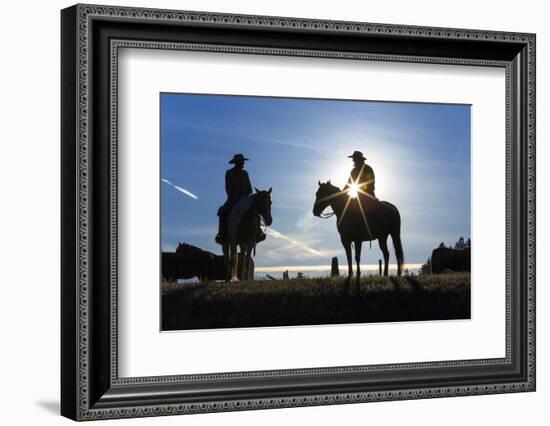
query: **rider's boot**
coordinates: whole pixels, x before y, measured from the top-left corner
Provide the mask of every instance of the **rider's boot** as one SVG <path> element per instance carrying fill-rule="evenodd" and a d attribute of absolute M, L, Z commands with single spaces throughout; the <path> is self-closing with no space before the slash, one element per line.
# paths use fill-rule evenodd
<path fill-rule="evenodd" d="M 216 243 L 221 244 L 223 244 L 225 237 L 225 233 L 223 232 L 225 229 L 225 223 L 224 216 L 220 214 L 219 219 L 219 226 L 218 233 L 215 238 Z"/>

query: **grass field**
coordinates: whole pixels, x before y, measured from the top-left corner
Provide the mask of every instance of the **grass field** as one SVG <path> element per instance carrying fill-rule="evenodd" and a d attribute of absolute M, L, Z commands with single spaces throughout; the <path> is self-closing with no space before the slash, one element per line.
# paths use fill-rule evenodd
<path fill-rule="evenodd" d="M 332 324 L 459 319 L 470 319 L 470 273 L 450 273 L 446 274 L 403 277 L 363 276 L 358 287 L 354 281 L 347 287 L 345 278 L 334 278 L 298 279 L 233 283 L 162 284 L 162 330 L 172 330 L 248 327 Z"/>

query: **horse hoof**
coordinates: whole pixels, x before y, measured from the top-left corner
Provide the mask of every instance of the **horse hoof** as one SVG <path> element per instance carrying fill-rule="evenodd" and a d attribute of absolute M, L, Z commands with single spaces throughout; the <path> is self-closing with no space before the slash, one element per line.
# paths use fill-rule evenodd
<path fill-rule="evenodd" d="M 232 278 L 230 282 L 235 283 L 241 281 L 237 278 Z"/>

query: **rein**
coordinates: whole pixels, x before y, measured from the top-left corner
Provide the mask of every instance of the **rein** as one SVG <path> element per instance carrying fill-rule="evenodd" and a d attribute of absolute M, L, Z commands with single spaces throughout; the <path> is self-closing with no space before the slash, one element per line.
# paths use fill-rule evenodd
<path fill-rule="evenodd" d="M 322 219 L 328 219 L 334 216 L 335 214 L 335 212 L 333 211 L 328 213 L 324 213 L 324 210 L 323 213 L 322 211 L 318 217 Z M 325 208 L 329 206 L 331 204 L 328 204 Z M 319 203 L 317 200 L 315 204 Z"/>
<path fill-rule="evenodd" d="M 254 213 L 259 217 L 260 225 L 260 230 L 265 234 L 267 234 L 267 230 L 268 226 L 265 223 L 264 217 L 260 214 L 257 213 L 257 208 L 255 207 L 256 212 Z M 256 242 L 253 247 L 253 254 L 255 257 L 256 253 Z"/>
<path fill-rule="evenodd" d="M 254 216 L 258 216 L 260 219 L 260 228 L 262 231 L 262 232 L 266 233 L 267 227 L 267 225 L 265 225 L 265 221 L 262 215 L 260 214 L 259 214 L 257 205 L 254 202 L 253 207 L 254 211 L 253 212 Z M 255 196 L 256 194 L 252 195 Z M 256 202 L 256 197 L 255 200 Z M 262 228 L 263 226 L 263 230 Z"/>
<path fill-rule="evenodd" d="M 262 231 L 262 232 L 266 233 L 268 227 L 265 223 L 264 219 L 262 215 L 258 215 L 260 219 L 260 228 Z"/>
<path fill-rule="evenodd" d="M 335 215 L 335 212 L 333 211 L 328 213 L 321 212 L 321 215 L 320 213 L 319 218 L 324 219 L 328 219 Z"/>

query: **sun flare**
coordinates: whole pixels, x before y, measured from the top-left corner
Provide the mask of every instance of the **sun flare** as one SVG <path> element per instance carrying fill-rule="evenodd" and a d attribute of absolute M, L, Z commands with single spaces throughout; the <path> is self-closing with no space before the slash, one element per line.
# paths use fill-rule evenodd
<path fill-rule="evenodd" d="M 357 183 L 353 183 L 349 186 L 348 193 L 349 197 L 353 198 L 357 198 L 359 190 L 359 186 Z"/>

